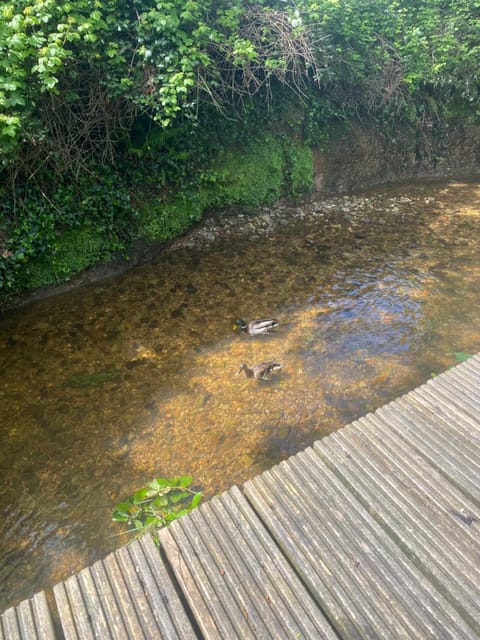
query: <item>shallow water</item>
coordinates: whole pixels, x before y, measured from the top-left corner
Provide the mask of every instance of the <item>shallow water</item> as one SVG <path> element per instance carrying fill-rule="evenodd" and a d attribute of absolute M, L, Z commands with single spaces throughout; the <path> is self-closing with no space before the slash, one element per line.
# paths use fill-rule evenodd
<path fill-rule="evenodd" d="M 222 239 L 205 248 L 178 247 L 123 275 L 8 312 L 0 321 L 0 358 L 3 364 L 0 397 L 0 610 L 82 569 L 120 544 L 120 526 L 110 520 L 114 505 L 155 476 L 192 475 L 207 497 L 248 479 L 332 431 L 404 393 L 457 362 L 459 352 L 480 352 L 480 186 L 476 182 L 412 185 L 365 194 L 322 208 L 315 221 L 296 222 L 265 238 Z M 253 338 L 232 332 L 233 319 L 275 316 L 281 324 L 271 335 Z M 236 374 L 241 363 L 254 364 L 267 359 L 280 360 L 285 366 L 268 381 L 255 381 Z"/>

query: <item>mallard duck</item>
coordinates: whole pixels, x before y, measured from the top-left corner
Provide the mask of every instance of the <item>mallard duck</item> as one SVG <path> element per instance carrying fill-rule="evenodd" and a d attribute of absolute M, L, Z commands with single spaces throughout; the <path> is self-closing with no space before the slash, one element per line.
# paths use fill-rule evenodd
<path fill-rule="evenodd" d="M 273 361 L 266 361 L 250 367 L 244 363 L 242 363 L 237 373 L 238 375 L 243 371 L 246 377 L 251 378 L 266 380 L 268 380 L 273 372 L 282 368 L 283 364 L 279 362 Z"/>
<path fill-rule="evenodd" d="M 274 319 L 257 319 L 247 323 L 240 319 L 235 319 L 233 329 L 235 330 L 239 330 L 253 336 L 256 335 L 264 335 L 269 333 L 269 329 L 276 327 L 279 323 Z"/>

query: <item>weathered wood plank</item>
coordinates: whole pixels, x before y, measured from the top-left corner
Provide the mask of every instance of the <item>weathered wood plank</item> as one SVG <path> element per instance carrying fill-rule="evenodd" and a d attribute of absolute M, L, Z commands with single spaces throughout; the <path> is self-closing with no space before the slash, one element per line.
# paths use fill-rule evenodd
<path fill-rule="evenodd" d="M 64 582 L 54 586 L 54 593 L 57 606 L 64 635 L 66 640 L 95 640 L 94 630 L 91 625 L 88 612 L 84 601 L 76 574 Z"/>
<path fill-rule="evenodd" d="M 478 578 L 479 554 L 478 536 L 457 516 L 464 508 L 467 513 L 476 508 L 452 486 L 448 489 L 441 483 L 445 480 L 431 467 L 427 468 L 423 459 L 414 455 L 409 459 L 396 445 L 394 450 L 384 440 L 384 433 L 372 432 L 371 415 L 351 425 L 347 431 L 337 433 L 325 440 L 315 444 L 315 451 L 334 468 L 335 472 L 363 505 L 375 518 L 400 548 L 432 583 L 432 588 L 440 590 L 452 605 L 476 632 L 480 634 L 480 610 L 478 606 L 480 595 L 480 582 Z M 429 483 L 424 482 L 428 476 Z M 436 482 L 440 487 L 435 489 Z"/>
<path fill-rule="evenodd" d="M 0 617 L 0 640 L 55 640 L 55 633 L 51 615 L 44 592 L 40 592 L 31 598 L 20 603 L 17 607 L 13 607 L 4 612 Z"/>
<path fill-rule="evenodd" d="M 434 467 L 425 462 L 406 442 L 392 431 L 389 423 L 381 419 L 379 415 L 375 414 L 358 421 L 359 429 L 350 435 L 349 451 L 357 451 L 357 460 L 364 458 L 378 477 L 384 472 L 385 480 L 382 487 L 391 488 L 391 495 L 399 494 L 399 498 L 414 516 L 412 521 L 416 522 L 418 528 L 425 527 L 427 538 L 435 520 L 438 528 L 436 538 L 444 536 L 444 543 L 452 545 L 452 552 L 458 555 L 458 562 L 470 564 L 467 560 L 472 552 L 470 540 L 472 533 L 470 528 L 465 530 L 454 516 L 453 511 L 462 507 L 476 509 L 470 500 Z M 339 440 L 343 451 L 347 450 L 344 440 L 340 434 Z M 476 488 L 477 497 L 480 491 L 480 487 Z M 477 577 L 480 579 L 480 569 Z"/>
<path fill-rule="evenodd" d="M 239 490 L 235 488 L 203 505 L 189 516 L 181 519 L 160 532 L 161 543 L 195 614 L 205 638 L 270 638 L 278 640 L 292 638 L 337 638 L 325 616 L 286 561 Z"/>
<path fill-rule="evenodd" d="M 400 398 L 394 404 L 390 403 L 377 411 L 388 410 L 393 407 L 411 421 L 409 431 L 414 434 L 418 431 L 417 424 L 422 425 L 421 433 L 427 435 L 432 442 L 438 440 L 439 445 L 452 445 L 467 462 L 478 467 L 480 463 L 480 434 L 475 434 L 470 426 L 458 420 L 454 421 L 445 418 L 436 413 L 431 414 L 435 409 L 430 398 L 420 390 L 417 394 Z"/>
<path fill-rule="evenodd" d="M 171 639 L 193 640 L 196 636 L 159 554 L 151 538 L 145 537 L 128 547 L 122 548 L 62 583 L 53 587 L 61 621 L 66 640 L 88 640 L 99 637 L 103 640 L 158 639 L 166 638 Z"/>
<path fill-rule="evenodd" d="M 247 495 L 261 514 L 278 543 L 336 626 L 342 638 L 396 638 L 441 637 L 445 628 L 457 629 L 457 638 L 476 637 L 460 616 L 404 555 L 390 537 L 358 502 L 354 496 L 313 451 L 307 450 L 247 483 L 245 487 Z"/>
<path fill-rule="evenodd" d="M 417 404 L 413 402 L 400 401 L 394 405 L 388 405 L 378 410 L 370 421 L 376 421 L 380 420 L 379 425 L 383 423 L 382 432 L 396 438 L 421 456 L 427 464 L 433 466 L 436 472 L 444 476 L 448 483 L 452 483 L 472 501 L 480 507 L 480 491 L 478 479 L 480 475 L 480 447 L 475 446 L 475 442 L 457 436 L 453 428 L 442 430 L 439 420 L 418 411 Z M 446 437 L 449 432 L 451 437 Z"/>
<path fill-rule="evenodd" d="M 310 637 L 320 636 L 324 638 L 333 638 L 332 630 L 323 613 L 319 608 L 284 557 L 244 497 L 237 488 L 233 488 L 228 494 L 224 494 L 222 502 L 218 502 L 219 516 L 223 522 L 228 520 L 223 512 L 224 507 L 230 515 L 229 523 L 235 525 L 236 529 L 231 527 L 230 533 L 233 544 L 238 537 L 237 528 L 242 540 L 246 542 L 249 548 L 238 549 L 241 556 L 256 576 L 260 590 L 267 589 L 268 583 L 275 592 L 278 603 L 276 610 L 280 618 L 285 611 L 293 618 L 295 626 L 301 627 L 295 632 Z M 267 602 L 271 603 L 271 595 L 266 591 Z M 264 579 L 264 572 L 270 582 Z"/>
<path fill-rule="evenodd" d="M 480 403 L 480 390 L 478 386 L 480 379 L 480 363 L 476 362 L 475 358 L 470 359 L 472 360 L 467 361 L 460 366 L 448 371 L 449 379 L 461 386 L 465 394 L 470 397 L 478 404 Z"/>
<path fill-rule="evenodd" d="M 14 606 L 3 613 L 0 618 L 0 628 L 2 632 L 1 638 L 7 640 L 22 640 L 20 632 L 16 610 Z"/>
<path fill-rule="evenodd" d="M 415 392 L 411 392 L 415 401 L 421 398 L 424 403 L 430 407 L 432 414 L 449 423 L 455 425 L 459 424 L 465 429 L 471 432 L 475 436 L 478 431 L 478 424 L 476 418 L 468 415 L 462 408 L 452 404 L 448 398 L 445 398 L 441 386 L 431 387 L 428 383 L 415 390 Z"/>
<path fill-rule="evenodd" d="M 209 639 L 236 638 L 236 632 L 234 624 L 243 625 L 243 631 L 248 639 L 248 625 L 242 619 L 231 621 L 223 608 L 221 600 L 222 587 L 217 578 L 216 583 L 211 584 L 209 577 L 202 567 L 201 560 L 197 555 L 183 531 L 180 519 L 177 524 L 173 523 L 159 534 L 162 547 L 174 569 L 175 575 L 192 610 L 196 620 L 205 637 Z"/>
<path fill-rule="evenodd" d="M 480 444 L 480 425 L 478 419 L 478 410 L 474 410 L 473 416 L 468 415 L 461 406 L 459 407 L 451 403 L 448 397 L 444 397 L 444 385 L 446 384 L 452 388 L 461 373 L 455 369 L 447 372 L 436 379 L 412 391 L 405 397 L 408 399 L 412 398 L 413 402 L 421 402 L 430 415 L 430 419 L 435 418 L 439 418 L 442 424 L 446 423 L 451 431 L 465 434 L 467 438 L 472 439 L 478 444 Z M 464 388 L 468 391 L 480 384 L 480 377 L 475 376 L 473 377 L 469 376 L 469 384 Z M 468 363 L 465 363 L 456 368 L 466 370 Z"/>
<path fill-rule="evenodd" d="M 150 537 L 142 537 L 137 545 L 133 545 L 127 548 L 143 581 L 145 591 L 158 626 L 166 638 L 180 637 L 185 640 L 193 640 L 196 636 L 182 604 L 163 563 L 159 561 L 159 551 Z"/>
<path fill-rule="evenodd" d="M 412 393 L 418 392 L 423 393 L 430 397 L 431 401 L 439 412 L 446 417 L 452 420 L 459 420 L 468 424 L 475 434 L 480 431 L 480 426 L 478 419 L 479 406 L 477 402 L 466 394 L 465 391 L 457 387 L 457 374 L 454 368 L 437 377 L 413 392 Z M 472 382 L 472 386 L 479 383 L 476 378 Z M 462 368 L 468 363 L 464 363 L 458 367 Z"/>
<path fill-rule="evenodd" d="M 138 615 L 123 574 L 118 561 L 118 554 L 114 553 L 107 556 L 95 572 L 98 580 L 102 579 L 112 585 L 113 597 L 108 603 L 109 616 L 114 619 L 119 627 L 123 621 L 125 629 L 121 633 L 125 634 L 129 637 L 134 637 L 141 625 Z M 103 569 L 105 576 L 101 577 Z M 119 613 L 121 617 L 121 623 L 118 617 Z M 119 634 L 120 630 L 115 633 Z M 108 589 L 105 585 L 104 589 Z"/>
<path fill-rule="evenodd" d="M 459 381 L 463 381 L 467 395 L 471 395 L 477 402 L 480 401 L 480 393 L 477 385 L 480 378 L 480 362 L 479 353 L 477 355 L 469 359 L 460 365 L 448 370 L 448 376 L 452 379 L 458 379 Z"/>

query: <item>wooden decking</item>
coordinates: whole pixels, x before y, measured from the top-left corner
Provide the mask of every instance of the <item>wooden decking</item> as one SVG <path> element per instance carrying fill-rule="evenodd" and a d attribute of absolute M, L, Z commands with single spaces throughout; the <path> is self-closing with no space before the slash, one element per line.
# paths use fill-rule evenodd
<path fill-rule="evenodd" d="M 344 428 L 252 480 L 213 499 L 160 532 L 161 554 L 148 537 L 118 551 L 54 587 L 55 608 L 51 615 L 43 593 L 1 614 L 0 639 L 161 639 L 347 639 L 480 639 L 480 354 L 395 401 Z"/>

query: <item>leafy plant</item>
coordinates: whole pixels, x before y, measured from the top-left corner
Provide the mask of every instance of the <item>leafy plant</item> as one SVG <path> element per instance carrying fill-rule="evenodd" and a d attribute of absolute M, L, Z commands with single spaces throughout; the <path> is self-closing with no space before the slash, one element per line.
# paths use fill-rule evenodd
<path fill-rule="evenodd" d="M 114 521 L 126 524 L 129 528 L 128 533 L 133 534 L 133 540 L 147 533 L 152 533 L 157 544 L 158 540 L 155 534 L 158 529 L 166 526 L 179 517 L 188 513 L 198 506 L 202 498 L 202 493 L 191 489 L 192 477 L 188 476 L 182 476 L 171 479 L 159 478 L 154 479 L 144 488 L 137 491 L 124 502 L 117 504 L 111 517 Z"/>
<path fill-rule="evenodd" d="M 252 206 L 308 190 L 312 171 L 312 155 L 300 145 L 281 145 L 282 134 L 322 149 L 344 135 L 354 120 L 374 129 L 392 141 L 396 152 L 420 158 L 433 152 L 432 139 L 442 145 L 454 125 L 479 122 L 478 60 L 480 53 L 480 0 L 298 0 L 292 3 L 281 0 L 49 0 L 3 0 L 0 13 L 0 301 L 31 287 L 62 281 L 88 266 L 124 251 L 134 238 L 168 239 L 184 231 L 200 217 L 205 207 L 242 203 Z"/>
<path fill-rule="evenodd" d="M 455 359 L 457 363 L 461 363 L 466 361 L 472 357 L 472 354 L 471 354 L 464 352 L 455 352 L 454 355 Z"/>
<path fill-rule="evenodd" d="M 451 369 L 453 368 L 457 365 L 466 361 L 472 357 L 472 354 L 470 354 L 466 352 L 456 352 L 453 354 L 456 362 L 447 369 Z M 429 377 L 434 378 L 439 374 L 433 373 L 431 373 Z"/>

